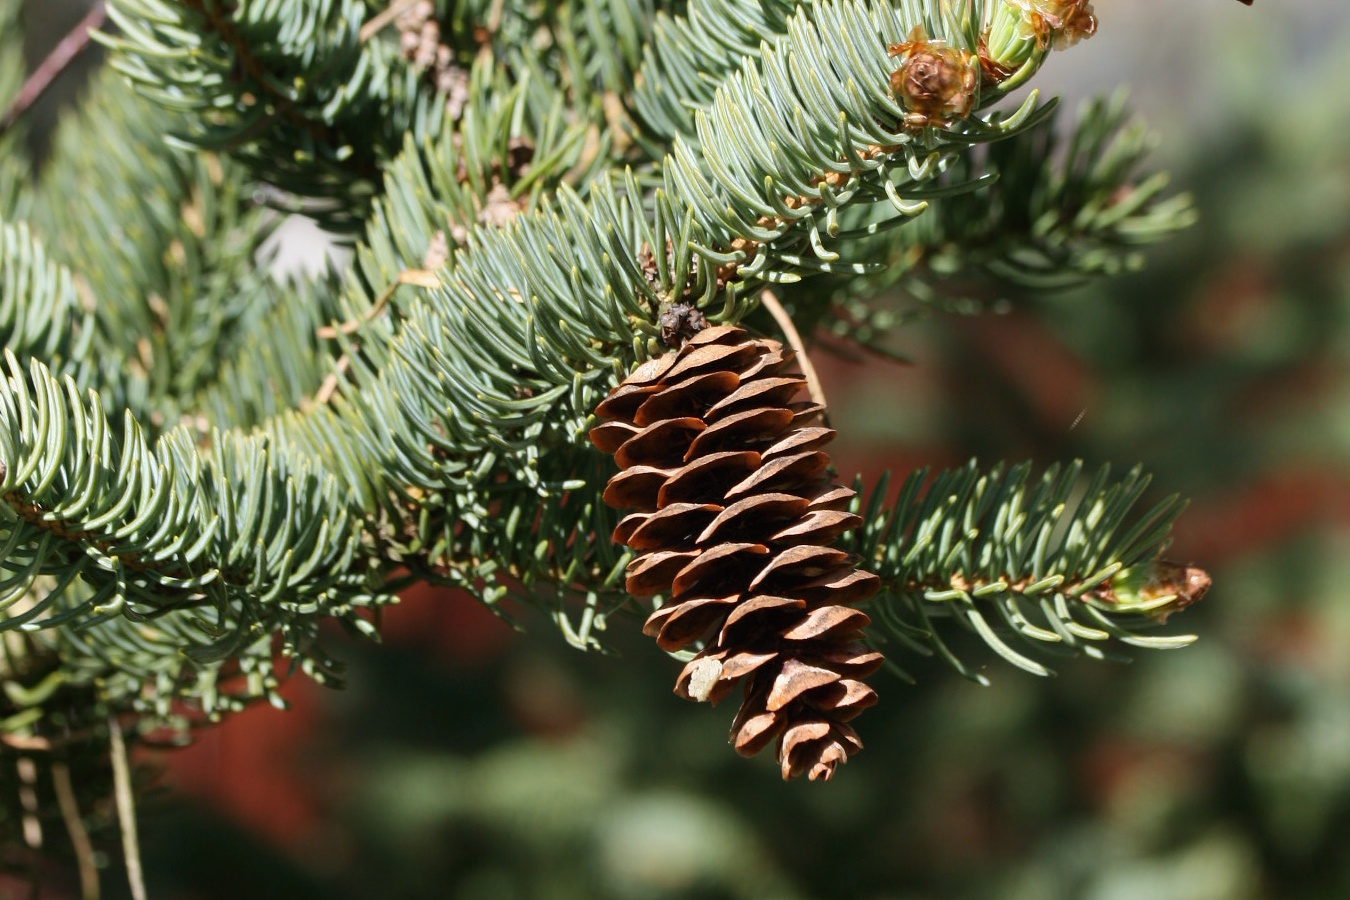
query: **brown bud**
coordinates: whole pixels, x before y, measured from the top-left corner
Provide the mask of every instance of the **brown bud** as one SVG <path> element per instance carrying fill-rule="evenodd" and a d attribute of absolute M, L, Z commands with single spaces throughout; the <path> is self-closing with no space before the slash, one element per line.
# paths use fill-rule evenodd
<path fill-rule="evenodd" d="M 1052 45 L 1057 49 L 1065 49 L 1094 34 L 1097 28 L 1097 23 L 1090 0 L 1007 0 L 1023 11 L 1023 23 L 1027 31 L 1036 38 L 1037 46 L 1042 49 Z"/>
<path fill-rule="evenodd" d="M 661 314 L 659 319 L 661 343 L 667 347 L 676 348 L 689 338 L 707 328 L 709 324 L 704 314 L 691 304 L 682 302 L 670 305 Z"/>
<path fill-rule="evenodd" d="M 433 234 L 422 261 L 422 268 L 429 271 L 433 271 L 446 263 L 449 258 L 449 247 L 445 232 L 437 229 Z"/>
<path fill-rule="evenodd" d="M 890 56 L 905 56 L 902 65 L 889 76 L 891 89 L 908 111 L 905 117 L 906 124 L 916 127 L 932 125 L 944 127 L 954 119 L 964 118 L 969 115 L 976 101 L 981 70 L 969 52 L 946 47 L 939 42 L 927 40 L 923 29 L 917 26 L 911 33 L 908 41 L 892 45 L 889 49 Z"/>
<path fill-rule="evenodd" d="M 991 87 L 996 87 L 1013 75 L 1013 69 L 993 59 L 989 54 L 986 38 L 981 36 L 977 49 L 977 53 L 982 79 L 982 84 Z"/>
<path fill-rule="evenodd" d="M 506 168 L 512 176 L 519 177 L 527 171 L 534 158 L 536 148 L 534 142 L 527 137 L 518 136 L 510 139 L 507 145 L 507 151 Z"/>
<path fill-rule="evenodd" d="M 1198 567 L 1157 557 L 1147 567 L 1122 570 L 1108 582 L 1090 591 L 1090 597 L 1110 604 L 1122 611 L 1140 612 L 1164 623 L 1170 615 L 1198 602 L 1205 596 L 1212 584 L 1212 579 L 1206 571 Z"/>
<path fill-rule="evenodd" d="M 1174 595 L 1175 599 L 1150 614 L 1160 621 L 1166 621 L 1167 617 L 1200 601 L 1212 586 L 1212 578 L 1205 570 L 1193 565 L 1184 565 L 1170 560 L 1158 559 L 1155 563 L 1148 583 L 1142 593 L 1159 597 Z"/>

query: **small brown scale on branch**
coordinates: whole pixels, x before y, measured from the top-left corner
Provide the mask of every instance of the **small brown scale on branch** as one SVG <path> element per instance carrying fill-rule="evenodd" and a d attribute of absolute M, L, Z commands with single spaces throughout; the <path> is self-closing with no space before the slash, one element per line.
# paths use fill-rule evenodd
<path fill-rule="evenodd" d="M 1204 598 L 1212 585 L 1212 579 L 1208 572 L 1194 565 L 1158 558 L 1149 565 L 1144 582 L 1132 591 L 1133 596 L 1125 598 L 1146 607 L 1145 614 L 1160 622 L 1166 622 L 1171 615 L 1197 603 Z M 1100 601 L 1113 604 L 1121 604 L 1122 598 L 1116 588 L 1109 582 L 1091 590 L 1090 595 Z M 1159 600 L 1164 601 L 1162 607 L 1154 604 Z"/>
<path fill-rule="evenodd" d="M 446 99 L 446 109 L 450 118 L 458 120 L 469 97 L 469 76 L 466 70 L 455 64 L 452 48 L 441 42 L 440 24 L 436 21 L 434 4 L 426 0 L 419 0 L 398 14 L 396 19 L 400 33 L 400 48 L 404 57 L 420 70 Z"/>
<path fill-rule="evenodd" d="M 862 520 L 846 510 L 855 493 L 830 481 L 825 446 L 835 433 L 816 424 L 823 407 L 797 399 L 805 379 L 788 371 L 793 354 L 776 341 L 751 338 L 737 326 L 718 326 L 699 331 L 678 349 L 641 365 L 595 409 L 603 423 L 589 433 L 597 448 L 614 455 L 621 471 L 608 482 L 603 499 L 613 507 L 637 510 L 621 520 L 612 537 L 639 552 L 627 569 L 626 589 L 637 598 L 662 594 L 668 599 L 647 621 L 643 630 L 668 652 L 702 645 L 677 678 L 675 693 L 688 699 L 718 703 L 744 681 L 743 699 L 729 736 L 737 752 L 749 757 L 776 740 L 783 778 L 830 779 L 836 767 L 863 746 L 848 721 L 877 699 L 863 680 L 880 666 L 883 657 L 861 642 L 869 617 L 851 606 L 874 595 L 880 581 L 831 544 Z"/>
<path fill-rule="evenodd" d="M 1090 0 L 1007 0 L 1013 5 L 1023 10 L 1025 24 L 1035 38 L 1038 49 L 1045 49 L 1053 45 L 1057 49 L 1065 49 L 1095 34 L 1098 24 Z"/>
<path fill-rule="evenodd" d="M 889 56 L 903 56 L 902 65 L 890 75 L 891 90 L 907 108 L 904 119 L 907 126 L 917 128 L 933 126 L 946 128 L 955 120 L 968 117 L 977 99 L 982 69 L 970 52 L 944 46 L 941 42 L 928 40 L 922 26 L 915 26 L 906 41 L 891 45 L 888 49 Z"/>

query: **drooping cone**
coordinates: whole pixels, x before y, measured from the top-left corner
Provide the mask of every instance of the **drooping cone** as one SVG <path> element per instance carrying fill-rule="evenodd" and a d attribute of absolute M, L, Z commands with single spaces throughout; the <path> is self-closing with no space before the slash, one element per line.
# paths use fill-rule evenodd
<path fill-rule="evenodd" d="M 820 449 L 835 433 L 818 425 L 822 407 L 796 400 L 806 380 L 787 371 L 793 355 L 774 340 L 752 339 L 738 327 L 722 326 L 700 331 L 681 348 L 640 366 L 596 408 L 601 423 L 589 435 L 599 449 L 613 454 L 621 471 L 609 481 L 603 497 L 610 506 L 636 510 L 617 525 L 613 539 L 639 552 L 628 568 L 626 587 L 636 597 L 664 594 L 666 601 L 647 621 L 643 630 L 668 652 L 704 642 L 677 679 L 677 695 L 716 704 L 744 679 L 744 697 L 729 738 L 741 755 L 754 755 L 777 738 L 783 777 L 830 778 L 836 766 L 863 746 L 848 721 L 877 699 L 862 679 L 878 669 L 883 657 L 860 642 L 869 617 L 850 606 L 874 595 L 880 582 L 831 544 L 862 520 L 845 510 L 855 492 L 829 482 L 829 456 Z"/>

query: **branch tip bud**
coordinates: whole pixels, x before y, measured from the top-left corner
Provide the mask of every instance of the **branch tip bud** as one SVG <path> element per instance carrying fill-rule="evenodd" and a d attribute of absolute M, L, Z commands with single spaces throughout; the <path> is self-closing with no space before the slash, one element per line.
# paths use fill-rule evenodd
<path fill-rule="evenodd" d="M 916 129 L 928 126 L 947 127 L 953 120 L 967 118 L 976 103 L 981 73 L 980 66 L 968 51 L 946 47 L 943 42 L 929 40 L 921 26 L 915 26 L 907 40 L 888 47 L 889 56 L 904 56 L 901 66 L 890 74 L 891 90 L 907 109 L 905 124 Z"/>

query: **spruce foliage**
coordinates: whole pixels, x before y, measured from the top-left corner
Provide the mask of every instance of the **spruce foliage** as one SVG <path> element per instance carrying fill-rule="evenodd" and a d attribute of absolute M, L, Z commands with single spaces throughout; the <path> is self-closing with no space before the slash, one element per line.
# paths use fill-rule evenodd
<path fill-rule="evenodd" d="M 1097 23 L 1082 0 L 767 0 L 505 2 L 109 0 L 108 65 L 62 125 L 35 181 L 14 129 L 0 136 L 0 466 L 0 627 L 6 636 L 4 735 L 48 742 L 119 716 L 138 735 L 215 719 L 258 699 L 284 705 L 277 687 L 293 669 L 336 684 L 342 667 L 322 646 L 325 619 L 375 638 L 380 609 L 414 580 L 463 587 L 497 610 L 508 596 L 545 612 L 576 647 L 598 649 L 615 613 L 643 606 L 623 590 L 630 552 L 610 542 L 618 516 L 600 498 L 613 464 L 587 440 L 597 404 L 640 363 L 663 352 L 661 317 L 677 304 L 699 309 L 710 322 L 773 330 L 760 302 L 772 288 L 809 341 L 817 331 L 878 352 L 907 318 L 1076 283 L 1138 265 L 1138 248 L 1191 222 L 1189 202 L 1140 170 L 1145 138 L 1114 100 L 1090 105 L 1070 124 L 1028 85 L 1051 52 L 1093 32 Z M 1033 478 L 1027 466 L 974 465 L 930 479 L 911 475 L 895 499 L 884 482 L 854 506 L 864 525 L 840 544 L 882 580 L 871 638 L 902 669 L 905 652 L 939 652 L 967 672 L 942 635 L 965 627 L 1013 665 L 1044 674 L 1043 653 L 1105 655 L 1100 645 L 1175 646 L 1188 640 L 1140 635 L 1197 593 L 1160 558 L 1179 500 L 1140 509 L 1146 477 L 1086 476 L 1077 462 Z M 309 212 L 353 247 L 347 270 L 280 280 L 269 273 L 269 239 L 283 210 Z M 0 1 L 0 105 L 19 89 L 15 0 Z"/>

